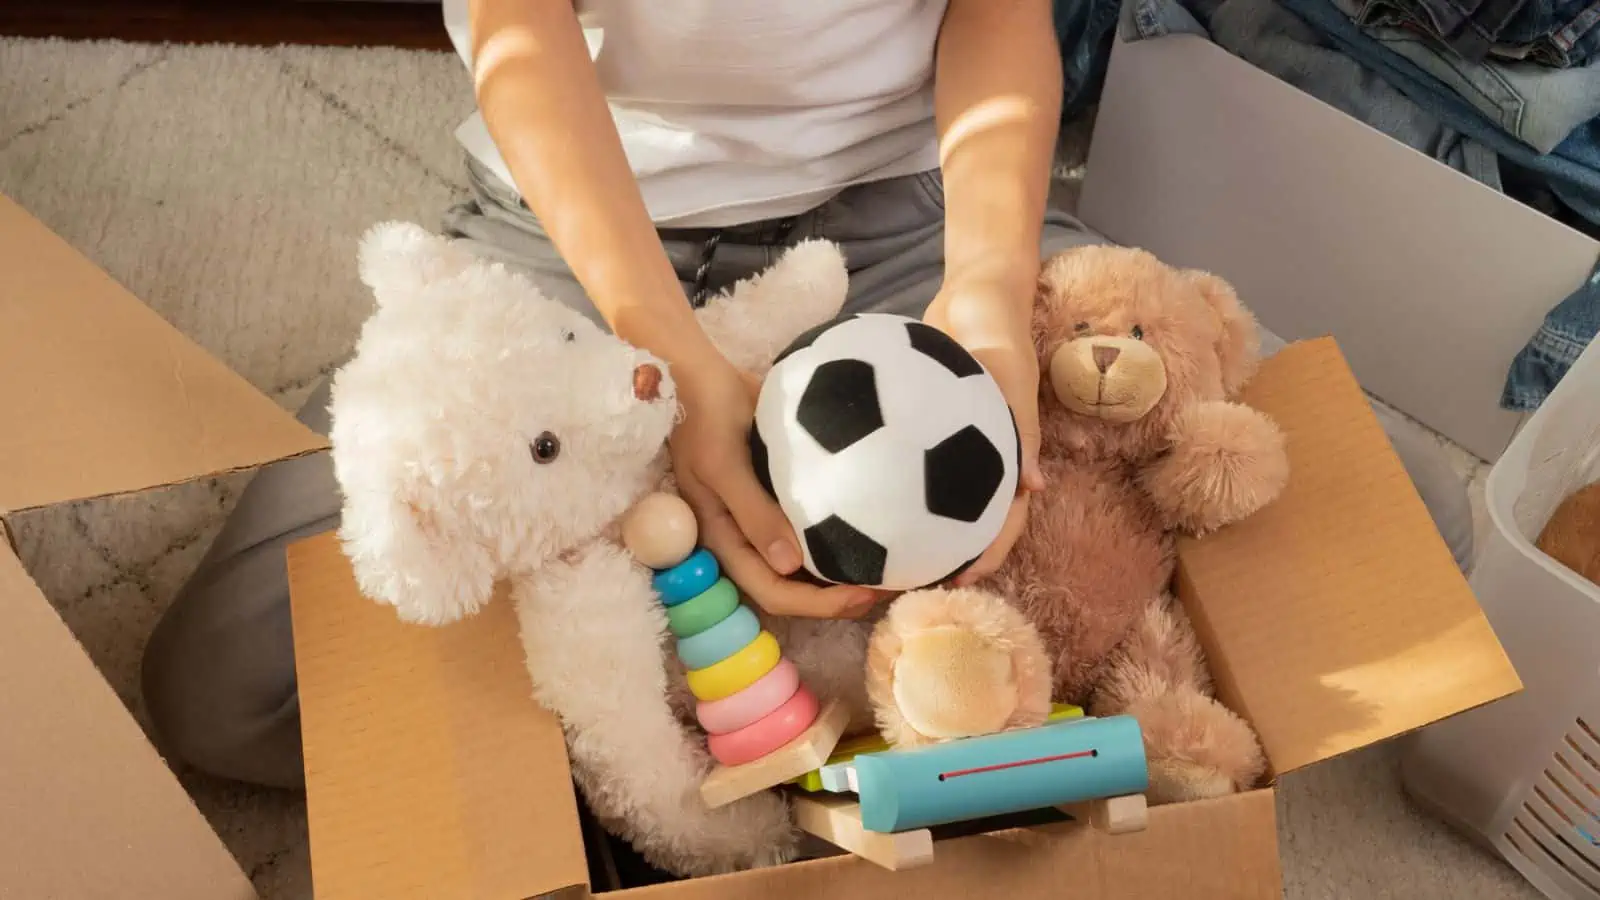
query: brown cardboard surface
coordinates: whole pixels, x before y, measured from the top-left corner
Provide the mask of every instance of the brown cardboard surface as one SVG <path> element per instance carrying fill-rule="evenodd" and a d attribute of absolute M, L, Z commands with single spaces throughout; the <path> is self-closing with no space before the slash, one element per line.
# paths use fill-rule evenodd
<path fill-rule="evenodd" d="M 1180 543 L 1179 590 L 1203 639 L 1223 698 L 1256 726 L 1278 775 L 1387 738 L 1521 690 L 1520 681 L 1332 338 L 1292 344 L 1265 362 L 1243 399 L 1274 418 L 1287 433 L 1292 477 L 1281 499 L 1255 516 L 1203 539 Z"/>
<path fill-rule="evenodd" d="M 1073 898 L 1077 900 L 1143 900 L 1181 896 L 1185 900 L 1281 900 L 1282 890 L 1273 791 L 1261 790 L 1216 800 L 1151 808 L 1146 831 L 1113 836 L 1076 822 L 999 832 L 936 842 L 932 864 L 895 872 L 854 857 L 840 856 L 777 867 L 614 892 L 606 896 L 629 900 L 928 900 L 935 898 Z"/>
<path fill-rule="evenodd" d="M 400 900 L 521 900 L 589 880 L 565 746 L 559 724 L 533 700 L 512 606 L 500 596 L 478 615 L 442 629 L 403 624 L 390 608 L 364 598 L 332 532 L 294 544 L 288 551 L 314 883 L 318 900 Z"/>
<path fill-rule="evenodd" d="M 1114 45 L 1097 116 L 1078 211 L 1084 222 L 1116 242 L 1145 247 L 1172 264 L 1207 268 L 1231 280 L 1268 328 L 1288 340 L 1330 335 L 1339 341 L 1361 383 L 1386 401 L 1489 461 L 1504 449 L 1520 419 L 1498 405 L 1507 366 L 1552 306 L 1584 282 L 1600 253 L 1600 243 L 1469 178 L 1195 36 L 1173 36 Z"/>
<path fill-rule="evenodd" d="M 0 772 L 0 897 L 22 900 L 254 900 L 253 887 L 86 654 L 7 546 L 0 545 Z"/>
<path fill-rule="evenodd" d="M 322 448 L 326 443 L 179 332 L 12 201 L 0 195 L 0 384 L 0 513 L 141 489 L 252 466 Z"/>

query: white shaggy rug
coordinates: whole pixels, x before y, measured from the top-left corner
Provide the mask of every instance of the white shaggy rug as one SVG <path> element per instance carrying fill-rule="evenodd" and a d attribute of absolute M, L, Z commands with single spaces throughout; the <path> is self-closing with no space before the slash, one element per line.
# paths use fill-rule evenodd
<path fill-rule="evenodd" d="M 468 80 L 453 55 L 379 50 L 172 48 L 121 44 L 0 40 L 0 191 L 19 202 L 180 328 L 290 410 L 298 407 L 312 385 L 348 348 L 369 302 L 354 276 L 353 243 L 368 224 L 401 217 L 430 225 L 466 187 L 451 131 L 472 105 Z M 16 523 L 23 559 L 125 702 L 139 715 L 138 660 L 148 633 L 181 579 L 193 568 L 247 474 L 126 499 L 87 503 L 26 515 Z M 1538 896 L 1505 867 L 1414 810 L 1401 794 L 1391 752 L 1378 747 L 1285 779 L 1279 804 L 1287 897 L 1297 900 L 1363 900 L 1369 898 L 1500 900 Z M 267 900 L 309 900 L 311 893 L 303 799 L 288 793 L 250 789 L 182 773 L 185 784 Z"/>

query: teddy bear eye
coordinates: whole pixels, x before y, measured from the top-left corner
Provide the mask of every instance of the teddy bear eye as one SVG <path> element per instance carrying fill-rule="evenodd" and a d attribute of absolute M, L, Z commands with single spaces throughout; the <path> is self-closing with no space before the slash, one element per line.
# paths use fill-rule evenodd
<path fill-rule="evenodd" d="M 1080 334 L 1086 332 L 1090 329 L 1090 324 L 1086 321 L 1080 321 L 1074 324 L 1075 331 Z"/>
<path fill-rule="evenodd" d="M 575 332 L 569 329 L 563 331 L 562 336 L 564 341 L 568 343 L 574 342 L 576 338 Z"/>
<path fill-rule="evenodd" d="M 530 444 L 530 451 L 535 462 L 542 465 L 552 462 L 559 456 L 561 448 L 560 440 L 553 433 L 546 431 L 537 436 Z"/>
<path fill-rule="evenodd" d="M 1135 324 L 1132 328 L 1130 333 L 1132 338 L 1136 340 L 1142 340 L 1144 336 L 1144 331 L 1140 325 Z"/>

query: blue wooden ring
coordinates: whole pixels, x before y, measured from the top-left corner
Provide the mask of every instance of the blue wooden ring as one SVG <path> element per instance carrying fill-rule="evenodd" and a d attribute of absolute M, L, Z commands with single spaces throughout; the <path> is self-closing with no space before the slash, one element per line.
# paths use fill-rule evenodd
<path fill-rule="evenodd" d="M 728 616 L 714 626 L 693 636 L 679 640 L 677 646 L 678 656 L 687 669 L 704 669 L 727 658 L 754 641 L 761 631 L 761 626 L 755 614 L 746 606 L 740 605 Z"/>
<path fill-rule="evenodd" d="M 704 548 L 700 548 L 679 564 L 656 574 L 653 578 L 653 586 L 664 606 L 671 607 L 692 599 L 711 587 L 720 576 L 720 569 L 714 557 Z"/>

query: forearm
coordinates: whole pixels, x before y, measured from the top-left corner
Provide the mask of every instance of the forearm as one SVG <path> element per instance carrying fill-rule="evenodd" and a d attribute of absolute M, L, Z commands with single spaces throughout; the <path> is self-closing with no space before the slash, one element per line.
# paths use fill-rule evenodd
<path fill-rule="evenodd" d="M 613 122 L 575 12 L 569 0 L 472 0 L 470 7 L 476 97 L 485 123 L 521 194 L 604 319 L 621 338 L 653 352 L 673 366 L 701 356 L 710 344 L 696 323 L 646 209 Z"/>
<path fill-rule="evenodd" d="M 946 280 L 957 282 L 970 279 L 1013 281 L 1023 297 L 1030 299 L 1039 264 L 1039 243 L 1059 125 L 1062 90 L 1061 60 L 1055 40 L 1050 0 L 950 0 L 938 43 L 935 82 L 935 108 L 946 197 Z"/>

